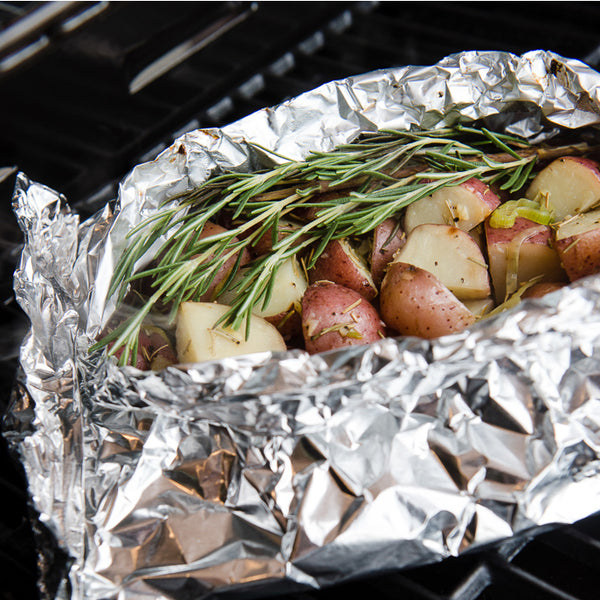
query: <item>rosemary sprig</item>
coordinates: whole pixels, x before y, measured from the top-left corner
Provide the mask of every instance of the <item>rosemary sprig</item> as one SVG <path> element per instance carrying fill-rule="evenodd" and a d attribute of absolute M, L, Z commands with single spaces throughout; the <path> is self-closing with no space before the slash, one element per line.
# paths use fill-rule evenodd
<path fill-rule="evenodd" d="M 109 353 L 114 354 L 124 347 L 119 363 L 126 364 L 135 359 L 140 328 L 157 303 L 171 304 L 170 319 L 174 318 L 181 302 L 200 298 L 211 285 L 222 266 L 234 255 L 239 259 L 220 293 L 231 288 L 238 294 L 221 322 L 236 328 L 248 323 L 254 306 L 264 305 L 270 297 L 278 268 L 286 258 L 311 251 L 306 267 L 313 265 L 329 240 L 364 234 L 407 206 L 443 187 L 457 185 L 473 177 L 492 183 L 500 182 L 502 188 L 512 192 L 521 189 L 529 179 L 537 157 L 521 139 L 470 126 L 418 132 L 382 131 L 341 146 L 331 152 L 314 152 L 304 161 L 287 161 L 266 171 L 254 173 L 225 173 L 210 180 L 195 190 L 178 198 L 156 214 L 140 223 L 128 236 L 129 243 L 116 267 L 109 294 L 118 293 L 119 301 L 124 299 L 130 283 L 139 278 L 153 277 L 152 294 L 137 312 L 93 346 L 92 351 L 111 345 Z M 252 247 L 268 230 L 274 235 L 272 251 L 246 265 L 237 279 L 241 250 Z M 314 218 L 280 240 L 275 237 L 280 217 L 297 214 L 308 209 L 314 209 Z M 134 273 L 135 267 L 160 237 L 168 237 L 153 266 L 139 273 Z M 225 218 L 235 225 L 225 232 L 200 239 L 203 228 L 210 221 Z M 322 197 L 322 191 L 338 191 L 337 197 Z"/>

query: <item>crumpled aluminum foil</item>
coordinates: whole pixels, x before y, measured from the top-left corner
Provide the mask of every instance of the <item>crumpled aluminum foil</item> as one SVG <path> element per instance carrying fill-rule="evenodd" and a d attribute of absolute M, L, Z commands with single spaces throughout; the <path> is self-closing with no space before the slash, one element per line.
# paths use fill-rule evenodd
<path fill-rule="evenodd" d="M 311 357 L 302 351 L 258 354 L 154 373 L 119 367 L 86 349 L 116 307 L 106 295 L 114 264 L 124 247 L 126 232 L 171 196 L 195 186 L 220 169 L 254 170 L 273 158 L 248 150 L 247 139 L 293 159 L 303 157 L 311 150 L 329 150 L 367 130 L 383 128 L 436 127 L 479 118 L 534 140 L 554 135 L 561 128 L 595 127 L 600 121 L 600 75 L 582 63 L 537 50 L 521 56 L 495 52 L 466 52 L 448 57 L 435 66 L 384 70 L 328 84 L 274 108 L 265 109 L 220 130 L 200 130 L 185 134 L 155 160 L 137 167 L 122 181 L 117 202 L 83 223 L 60 195 L 20 174 L 14 198 L 15 211 L 26 239 L 15 281 L 16 297 L 33 324 L 21 350 L 22 381 L 5 424 L 5 435 L 18 451 L 27 473 L 34 508 L 73 562 L 57 597 L 88 599 L 197 599 L 224 591 L 250 591 L 268 585 L 279 591 L 296 585 L 320 588 L 353 577 L 439 560 L 544 524 L 574 521 L 594 513 L 600 505 L 600 278 L 591 278 L 476 325 L 464 332 L 432 341 L 399 338 Z"/>

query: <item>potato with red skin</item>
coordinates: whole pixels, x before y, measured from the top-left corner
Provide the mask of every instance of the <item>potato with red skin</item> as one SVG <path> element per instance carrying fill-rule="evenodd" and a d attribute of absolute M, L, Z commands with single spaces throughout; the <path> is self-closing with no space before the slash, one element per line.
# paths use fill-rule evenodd
<path fill-rule="evenodd" d="M 423 224 L 441 224 L 454 226 L 464 231 L 469 231 L 485 220 L 500 203 L 500 198 L 487 185 L 474 177 L 458 185 L 443 187 L 432 194 L 409 205 L 406 210 L 404 221 L 404 227 L 407 234 L 416 227 Z"/>
<path fill-rule="evenodd" d="M 302 336 L 301 329 L 300 305 L 303 295 L 308 285 L 304 272 L 297 258 L 292 256 L 281 263 L 274 276 L 273 292 L 266 305 L 260 303 L 253 308 L 252 313 L 275 325 L 286 341 Z M 219 299 L 220 303 L 231 305 L 237 297 L 236 285 L 244 275 L 244 269 L 240 269 L 240 271 L 232 283 L 232 287 L 223 293 Z"/>
<path fill-rule="evenodd" d="M 150 363 L 146 348 L 149 342 L 149 337 L 141 331 L 138 337 L 138 348 L 134 363 L 130 357 L 130 363 L 133 362 L 133 366 L 140 370 L 150 370 Z M 125 350 L 123 347 L 116 351 L 114 355 L 117 360 L 119 360 Z M 109 351 L 114 346 L 114 342 L 111 342 L 108 346 Z"/>
<path fill-rule="evenodd" d="M 139 333 L 138 340 L 138 347 L 135 362 L 133 366 L 141 370 L 160 370 L 177 362 L 177 357 L 166 331 L 159 327 L 150 325 L 143 325 Z M 120 348 L 114 355 L 118 360 L 124 352 L 124 348 Z M 112 343 L 107 347 L 111 348 L 114 344 Z"/>
<path fill-rule="evenodd" d="M 273 228 L 270 228 L 257 239 L 252 241 L 249 250 L 250 254 L 255 258 L 267 254 L 272 250 L 274 241 L 273 237 Z M 281 218 L 277 223 L 275 239 L 278 242 L 295 233 L 302 225 L 300 222 L 291 219 Z M 309 236 L 305 234 L 298 238 L 294 245 L 299 244 Z M 255 231 L 259 227 L 257 226 L 254 230 L 246 231 L 242 237 L 245 239 Z"/>
<path fill-rule="evenodd" d="M 564 156 L 553 161 L 535 176 L 525 194 L 527 198 L 535 200 L 539 195 L 546 200 L 553 211 L 555 221 L 560 221 L 566 217 L 584 212 L 600 203 L 600 163 L 587 158 L 572 156 Z"/>
<path fill-rule="evenodd" d="M 383 279 L 387 265 L 392 262 L 395 252 L 403 247 L 406 242 L 406 235 L 404 231 L 397 220 L 393 218 L 388 218 L 376 227 L 373 233 L 373 241 L 371 253 L 371 275 L 376 285 L 379 285 Z"/>
<path fill-rule="evenodd" d="M 430 272 L 410 264 L 395 261 L 389 267 L 382 284 L 380 296 L 380 310 L 381 316 L 386 325 L 401 335 L 413 336 L 430 339 L 460 331 L 474 323 L 476 318 L 455 295 Z"/>
<path fill-rule="evenodd" d="M 352 247 L 348 240 L 344 239 L 331 240 L 316 261 L 314 266 L 308 270 L 309 283 L 325 280 L 330 281 L 351 289 L 357 292 L 366 299 L 370 301 L 376 297 L 378 290 L 376 285 L 365 262 Z"/>
<path fill-rule="evenodd" d="M 596 209 L 566 220 L 554 226 L 553 244 L 570 281 L 572 282 L 580 278 L 600 272 L 600 209 Z"/>
<path fill-rule="evenodd" d="M 409 233 L 405 245 L 395 254 L 394 262 L 408 263 L 432 273 L 446 287 L 461 300 L 487 298 L 490 294 L 490 284 L 487 264 L 480 248 L 477 243 L 469 233 L 455 227 L 441 224 L 424 224 L 418 226 Z"/>
<path fill-rule="evenodd" d="M 523 217 L 517 217 L 513 226 L 506 228 L 496 228 L 491 226 L 488 219 L 485 227 L 489 270 L 493 285 L 495 298 L 498 303 L 505 302 L 507 295 L 507 275 L 510 271 L 512 259 L 518 259 L 517 265 L 512 293 L 522 284 L 526 283 L 538 277 L 544 282 L 558 282 L 566 280 L 566 276 L 560 262 L 557 252 L 551 245 L 551 230 L 549 226 L 541 225 Z"/>
<path fill-rule="evenodd" d="M 149 368 L 155 371 L 160 370 L 177 362 L 177 357 L 174 349 L 166 331 L 156 326 L 144 326 L 141 333 L 145 334 L 148 338 L 148 343 L 145 350 L 149 363 Z"/>
<path fill-rule="evenodd" d="M 310 285 L 303 296 L 302 305 L 302 327 L 306 350 L 311 354 L 348 346 L 368 344 L 385 337 L 385 327 L 374 307 L 356 291 L 330 281 L 319 281 Z"/>
<path fill-rule="evenodd" d="M 237 261 L 238 253 L 228 259 L 219 271 L 204 294 L 195 300 L 202 302 L 205 301 L 214 301 L 217 297 L 219 290 L 229 276 Z M 198 239 L 203 239 L 228 231 L 223 227 L 208 221 L 204 227 Z M 250 262 L 251 258 L 250 254 L 245 247 L 242 251 L 242 256 L 240 262 L 240 266 L 246 265 Z M 197 255 L 191 257 L 195 258 Z"/>
<path fill-rule="evenodd" d="M 200 298 L 201 301 L 210 301 L 215 300 L 218 291 L 229 275 L 236 262 L 237 254 L 226 261 L 219 271 L 207 290 Z M 155 293 L 156 289 L 153 285 L 155 280 L 153 276 L 147 276 L 134 281 L 132 286 L 134 293 L 140 294 L 143 297 L 150 297 Z M 210 221 L 205 224 L 203 229 L 198 238 L 203 239 L 213 235 L 217 235 L 227 231 L 227 229 Z M 251 258 L 249 251 L 243 248 L 240 262 L 240 266 L 244 266 L 250 262 Z M 157 310 L 165 312 L 171 309 L 171 303 L 163 303 L 160 299 L 155 306 Z M 146 268 L 149 270 L 157 267 L 161 260 L 163 255 L 163 250 L 157 256 Z"/>
<path fill-rule="evenodd" d="M 549 293 L 556 291 L 565 287 L 566 283 L 562 282 L 542 282 L 534 284 L 525 290 L 521 297 L 522 299 L 533 298 L 540 298 L 544 296 Z"/>
<path fill-rule="evenodd" d="M 304 222 L 309 223 L 318 218 L 318 213 L 327 208 L 325 205 L 321 206 L 319 204 L 342 198 L 348 197 L 351 192 L 356 188 L 352 185 L 348 187 L 336 188 L 313 195 L 310 199 L 310 204 L 315 206 L 302 207 L 298 209 L 293 213 Z M 326 184 L 327 186 L 327 182 L 321 182 L 321 185 Z"/>

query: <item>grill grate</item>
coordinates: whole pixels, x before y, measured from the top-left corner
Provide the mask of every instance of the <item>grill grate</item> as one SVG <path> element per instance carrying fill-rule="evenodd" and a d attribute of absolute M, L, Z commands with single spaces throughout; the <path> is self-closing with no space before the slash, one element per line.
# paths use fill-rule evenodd
<path fill-rule="evenodd" d="M 0 204 L 0 331 L 5 342 L 0 353 L 0 409 L 6 410 L 17 364 L 18 347 L 27 325 L 12 296 L 11 275 L 17 259 L 21 237 L 9 207 L 15 167 L 63 193 L 85 216 L 115 197 L 118 182 L 135 164 L 151 158 L 183 132 L 199 127 L 220 126 L 335 79 L 380 68 L 410 64 L 433 64 L 453 51 L 495 49 L 521 53 L 541 47 L 600 66 L 600 35 L 597 30 L 600 7 L 594 2 L 572 2 L 568 9 L 558 3 L 384 2 L 305 3 L 299 2 L 134 3 L 88 2 L 79 3 L 3 2 L 0 8 L 0 193 L 7 200 Z M 595 599 L 600 563 L 600 514 L 579 523 L 511 541 L 499 548 L 476 552 L 436 564 L 341 585 L 332 589 L 284 596 L 301 600 L 328 600 L 353 594 L 408 600 Z M 7 508 L 0 518 L 0 600 L 32 600 L 40 596 L 35 587 L 36 561 L 22 469 L 9 458 L 2 440 L 0 492 Z M 56 585 L 61 559 L 44 556 L 55 576 L 48 586 Z M 9 38 L 25 21 L 28 25 L 23 36 Z M 55 3 L 54 13 L 40 13 Z M 159 76 L 166 61 L 171 67 Z"/>

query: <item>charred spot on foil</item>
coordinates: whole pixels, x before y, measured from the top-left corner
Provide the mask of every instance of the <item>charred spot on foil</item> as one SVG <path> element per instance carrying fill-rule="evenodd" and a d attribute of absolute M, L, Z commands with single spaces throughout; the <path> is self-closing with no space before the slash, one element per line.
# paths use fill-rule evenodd
<path fill-rule="evenodd" d="M 178 149 L 177 152 L 178 154 L 186 156 L 186 150 L 184 145 L 182 144 L 180 144 Z"/>
<path fill-rule="evenodd" d="M 210 137 L 215 140 L 217 140 L 219 139 L 219 135 L 215 133 L 215 132 L 209 129 L 199 129 L 198 131 Z"/>

